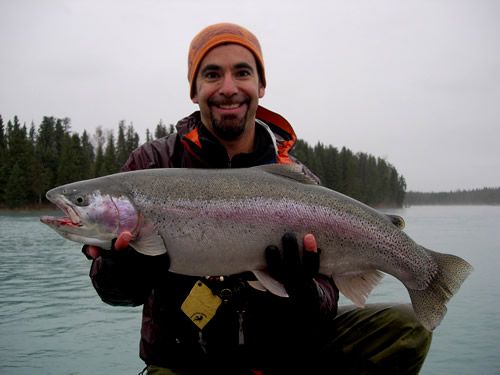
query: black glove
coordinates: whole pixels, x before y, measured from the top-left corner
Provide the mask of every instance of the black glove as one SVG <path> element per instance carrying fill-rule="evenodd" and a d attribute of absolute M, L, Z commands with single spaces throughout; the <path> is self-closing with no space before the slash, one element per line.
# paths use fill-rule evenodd
<path fill-rule="evenodd" d="M 266 248 L 265 253 L 269 274 L 283 283 L 291 301 L 295 304 L 317 312 L 319 308 L 320 300 L 317 286 L 313 278 L 318 274 L 320 262 L 320 249 L 316 252 L 308 251 L 303 251 L 302 258 L 300 255 L 298 242 L 296 236 L 292 233 L 287 233 L 282 237 L 283 255 L 276 246 L 272 245 Z"/>
<path fill-rule="evenodd" d="M 113 305 L 121 305 L 134 306 L 143 303 L 145 298 L 149 295 L 151 289 L 155 284 L 163 283 L 170 264 L 170 260 L 168 254 L 156 256 L 147 256 L 139 253 L 130 246 L 124 249 L 116 250 L 113 243 L 111 250 L 106 250 L 100 249 L 99 256 L 94 259 L 89 254 L 87 245 L 84 246 L 82 250 L 86 257 L 93 260 L 90 272 L 90 276 L 93 284 L 96 290 L 104 302 Z"/>
<path fill-rule="evenodd" d="M 155 271 L 165 271 L 169 269 L 170 263 L 170 259 L 167 253 L 156 256 L 148 256 L 140 253 L 130 246 L 123 249 L 116 249 L 115 247 L 116 237 L 112 242 L 110 251 L 97 247 L 93 246 L 98 249 L 98 256 L 93 258 L 89 252 L 90 245 L 84 245 L 81 252 L 90 260 L 96 260 L 101 258 L 115 262 L 126 264 L 133 268 L 136 264 L 146 265 L 150 268 L 150 272 Z"/>

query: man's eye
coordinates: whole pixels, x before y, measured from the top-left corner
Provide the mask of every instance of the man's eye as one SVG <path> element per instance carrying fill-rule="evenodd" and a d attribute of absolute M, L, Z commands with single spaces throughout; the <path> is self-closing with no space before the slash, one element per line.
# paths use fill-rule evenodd
<path fill-rule="evenodd" d="M 251 72 L 247 70 L 242 70 L 238 72 L 238 76 L 241 77 L 247 77 L 251 75 Z"/>
<path fill-rule="evenodd" d="M 218 73 L 214 72 L 206 72 L 204 75 L 205 79 L 209 80 L 213 80 L 218 78 L 219 77 Z"/>

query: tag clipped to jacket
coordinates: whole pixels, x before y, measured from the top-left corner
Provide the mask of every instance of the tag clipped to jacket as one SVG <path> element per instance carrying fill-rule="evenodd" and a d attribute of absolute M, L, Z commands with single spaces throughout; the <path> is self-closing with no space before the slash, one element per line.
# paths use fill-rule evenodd
<path fill-rule="evenodd" d="M 192 322 L 201 329 L 214 317 L 216 312 L 222 301 L 220 297 L 213 294 L 210 288 L 201 281 L 197 281 L 191 290 L 189 294 L 182 304 L 181 309 Z"/>

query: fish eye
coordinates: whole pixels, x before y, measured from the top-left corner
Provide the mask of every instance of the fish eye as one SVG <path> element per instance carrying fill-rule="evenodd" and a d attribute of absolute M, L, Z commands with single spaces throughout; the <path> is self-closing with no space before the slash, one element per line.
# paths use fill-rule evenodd
<path fill-rule="evenodd" d="M 76 196 L 74 199 L 74 203 L 79 206 L 85 206 L 87 205 L 87 201 L 85 197 L 83 196 Z"/>

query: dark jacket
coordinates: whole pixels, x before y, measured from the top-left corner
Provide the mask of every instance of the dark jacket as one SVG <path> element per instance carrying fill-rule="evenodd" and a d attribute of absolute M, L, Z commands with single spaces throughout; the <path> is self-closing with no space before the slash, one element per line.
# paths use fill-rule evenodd
<path fill-rule="evenodd" d="M 213 319 L 200 331 L 182 311 L 180 307 L 199 278 L 175 274 L 168 272 L 168 260 L 161 257 L 146 257 L 130 249 L 116 254 L 101 256 L 93 262 L 90 273 L 93 284 L 104 302 L 114 305 L 135 305 L 144 304 L 141 335 L 140 356 L 146 363 L 169 368 L 214 365 L 219 368 L 226 360 L 231 364 L 237 357 L 240 364 L 249 368 L 263 368 L 281 358 L 289 357 L 304 344 L 309 347 L 314 336 L 321 331 L 316 325 L 322 320 L 334 316 L 337 308 L 338 291 L 330 279 L 321 277 L 315 279 L 321 301 L 314 312 L 296 307 L 293 302 L 250 287 L 247 282 L 252 276 L 247 274 L 225 277 L 224 281 L 202 279 L 215 293 L 221 295 L 224 300 Z M 166 167 L 215 168 L 244 167 L 273 163 L 299 163 L 288 153 L 295 143 L 296 137 L 291 125 L 282 117 L 260 106 L 257 112 L 257 121 L 254 153 L 235 155 L 230 161 L 224 148 L 201 123 L 199 111 L 183 119 L 177 125 L 177 133 L 155 140 L 136 149 L 123 167 L 122 171 Z M 303 167 L 305 172 L 313 176 L 307 168 Z"/>

